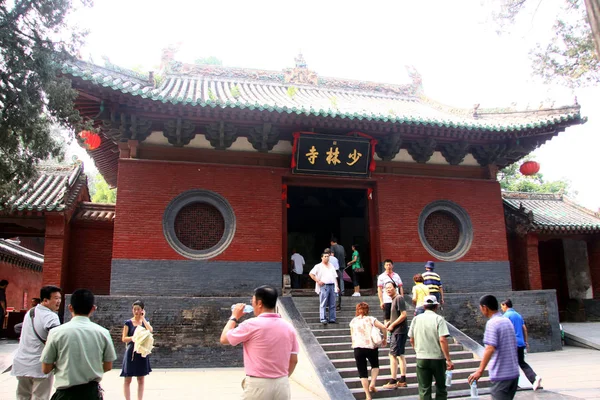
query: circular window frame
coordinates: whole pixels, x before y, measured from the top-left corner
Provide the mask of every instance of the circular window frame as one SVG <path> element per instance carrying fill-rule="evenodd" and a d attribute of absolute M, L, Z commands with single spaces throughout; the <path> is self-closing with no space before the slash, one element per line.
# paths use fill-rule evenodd
<path fill-rule="evenodd" d="M 222 253 L 231 243 L 235 234 L 236 228 L 236 219 L 233 209 L 226 199 L 217 193 L 208 190 L 198 189 L 188 191 L 181 194 L 174 198 L 167 206 L 163 215 L 163 233 L 170 246 L 179 254 L 187 258 L 195 260 L 205 260 L 213 258 Z M 174 226 L 176 218 L 181 209 L 193 203 L 202 203 L 210 205 L 216 208 L 222 215 L 224 222 L 224 230 L 223 235 L 217 244 L 209 249 L 201 250 L 192 249 L 183 244 L 176 235 Z"/>
<path fill-rule="evenodd" d="M 428 204 L 422 211 L 419 217 L 418 224 L 418 228 L 419 238 L 423 246 L 431 255 L 440 260 L 445 261 L 454 261 L 463 257 L 469 250 L 472 244 L 473 238 L 473 230 L 471 221 L 469 215 L 462 207 L 455 203 L 447 200 L 440 200 Z M 452 251 L 445 253 L 436 250 L 427 242 L 424 229 L 425 222 L 430 215 L 438 211 L 447 212 L 455 218 L 459 228 L 459 239 L 457 245 Z"/>

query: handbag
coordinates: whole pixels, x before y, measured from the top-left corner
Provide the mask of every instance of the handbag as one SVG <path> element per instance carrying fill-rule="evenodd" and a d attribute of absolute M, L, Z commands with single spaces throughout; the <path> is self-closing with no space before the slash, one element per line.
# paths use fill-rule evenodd
<path fill-rule="evenodd" d="M 379 347 L 382 345 L 383 339 L 381 332 L 373 323 L 372 325 L 370 335 L 372 341 L 375 347 Z"/>
<path fill-rule="evenodd" d="M 361 267 L 359 268 L 353 269 L 353 272 L 360 273 L 364 273 L 365 271 L 363 267 Z"/>

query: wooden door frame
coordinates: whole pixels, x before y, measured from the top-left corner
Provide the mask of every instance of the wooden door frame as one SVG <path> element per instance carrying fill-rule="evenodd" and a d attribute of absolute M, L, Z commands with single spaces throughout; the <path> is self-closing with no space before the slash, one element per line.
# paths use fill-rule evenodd
<path fill-rule="evenodd" d="M 366 218 L 368 223 L 367 232 L 369 236 L 370 250 L 370 263 L 371 279 L 377 276 L 381 259 L 378 224 L 379 218 L 376 205 L 377 195 L 377 182 L 372 180 L 362 180 L 332 177 L 310 176 L 301 176 L 295 175 L 282 178 L 282 185 L 287 185 L 287 187 L 309 187 L 339 189 L 355 189 L 367 191 L 372 188 L 371 199 L 367 197 Z M 287 198 L 282 197 L 282 274 L 286 274 L 288 270 L 290 262 L 288 252 Z"/>

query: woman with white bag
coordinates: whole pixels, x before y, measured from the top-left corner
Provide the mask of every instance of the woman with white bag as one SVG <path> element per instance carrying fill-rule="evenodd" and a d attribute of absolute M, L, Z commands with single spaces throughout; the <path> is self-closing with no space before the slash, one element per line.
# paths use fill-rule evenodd
<path fill-rule="evenodd" d="M 127 344 L 123 362 L 123 368 L 120 376 L 125 378 L 124 383 L 124 395 L 126 400 L 130 400 L 130 387 L 133 377 L 137 378 L 138 385 L 137 400 L 143 400 L 145 377 L 152 371 L 150 364 L 148 355 L 151 351 L 153 346 L 153 340 L 152 335 L 153 329 L 145 317 L 144 303 L 139 299 L 132 304 L 132 311 L 133 317 L 125 322 L 122 334 L 122 341 Z"/>
<path fill-rule="evenodd" d="M 350 322 L 350 326 L 352 341 L 352 346 L 361 383 L 366 395 L 366 400 L 372 400 L 371 393 L 377 392 L 376 386 L 376 382 L 379 371 L 379 362 L 378 347 L 386 345 L 386 340 L 387 332 L 385 326 L 375 318 L 368 316 L 369 310 L 369 304 L 362 302 L 356 305 L 356 317 Z M 371 366 L 371 381 L 369 385 L 367 365 L 367 359 Z"/>

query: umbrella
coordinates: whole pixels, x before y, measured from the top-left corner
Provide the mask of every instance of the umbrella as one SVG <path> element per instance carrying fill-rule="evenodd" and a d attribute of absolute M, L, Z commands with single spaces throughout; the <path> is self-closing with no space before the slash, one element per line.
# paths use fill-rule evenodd
<path fill-rule="evenodd" d="M 352 282 L 352 280 L 350 276 L 348 274 L 344 268 L 343 275 L 343 280 L 346 282 Z"/>
<path fill-rule="evenodd" d="M 153 345 L 154 341 L 152 333 L 144 328 L 143 326 L 138 326 L 135 331 L 132 340 L 134 343 L 134 352 L 138 353 L 143 357 L 147 357 L 148 354 L 150 354 L 154 346 Z"/>

